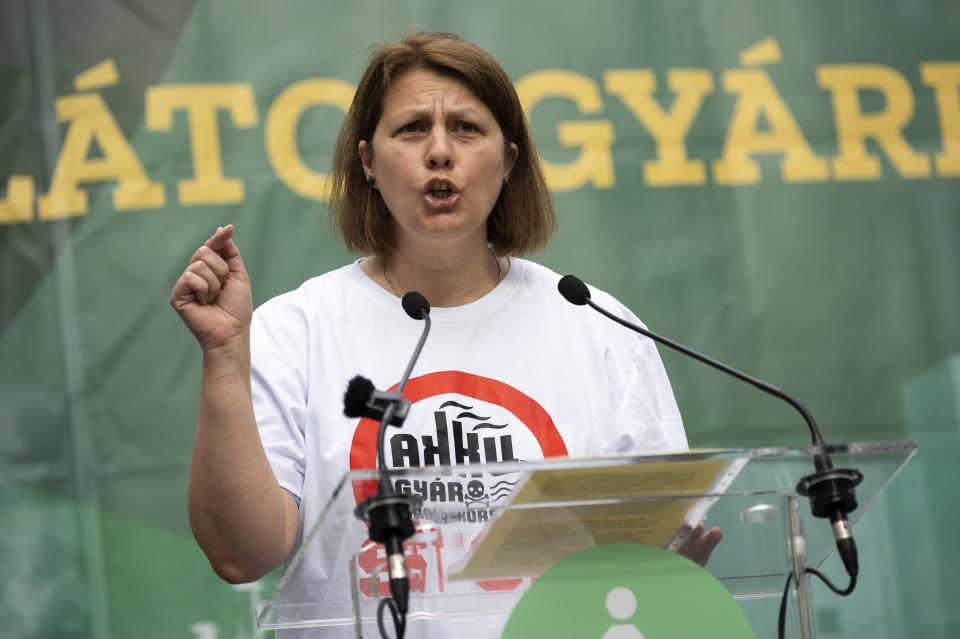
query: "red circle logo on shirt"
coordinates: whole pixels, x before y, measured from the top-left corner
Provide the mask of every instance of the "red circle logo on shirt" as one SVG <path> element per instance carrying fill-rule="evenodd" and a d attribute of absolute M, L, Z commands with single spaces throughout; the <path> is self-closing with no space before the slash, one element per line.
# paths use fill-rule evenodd
<path fill-rule="evenodd" d="M 439 395 L 454 394 L 506 409 L 528 430 L 538 445 L 543 458 L 567 456 L 567 448 L 552 419 L 540 404 L 512 386 L 494 379 L 459 371 L 441 371 L 410 379 L 404 391 L 404 397 L 414 403 Z M 376 468 L 376 446 L 379 423 L 369 418 L 362 418 L 357 425 L 352 442 L 350 456 L 350 470 L 369 469 Z M 354 492 L 358 504 L 376 491 L 376 483 L 365 482 L 354 482 Z M 389 426 L 387 438 L 403 431 Z M 426 461 L 430 464 L 439 462 L 434 458 Z M 491 429 L 502 427 L 488 424 Z M 457 464 L 452 459 L 446 463 Z M 395 385 L 388 390 L 396 391 Z"/>

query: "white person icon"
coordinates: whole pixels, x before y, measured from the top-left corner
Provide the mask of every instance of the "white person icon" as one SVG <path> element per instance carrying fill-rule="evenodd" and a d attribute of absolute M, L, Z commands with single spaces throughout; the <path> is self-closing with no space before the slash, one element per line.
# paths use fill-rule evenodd
<path fill-rule="evenodd" d="M 623 587 L 616 587 L 609 591 L 606 598 L 606 605 L 608 613 L 614 618 L 620 621 L 625 621 L 635 614 L 637 607 L 636 597 L 630 589 Z M 609 627 L 602 639 L 646 639 L 641 631 L 632 623 L 616 624 Z"/>

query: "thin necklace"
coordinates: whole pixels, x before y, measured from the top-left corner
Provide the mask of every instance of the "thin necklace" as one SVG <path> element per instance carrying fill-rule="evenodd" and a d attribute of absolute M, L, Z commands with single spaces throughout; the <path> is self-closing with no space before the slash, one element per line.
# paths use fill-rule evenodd
<path fill-rule="evenodd" d="M 382 274 L 386 282 L 395 296 L 398 297 L 402 297 L 394 286 L 386 270 L 386 261 L 384 257 L 381 257 Z M 502 271 L 499 260 L 493 251 L 491 247 L 487 246 L 491 255 L 494 259 L 498 270 L 497 285 L 502 281 Z M 509 255 L 506 256 L 508 269 L 510 265 L 510 260 Z"/>

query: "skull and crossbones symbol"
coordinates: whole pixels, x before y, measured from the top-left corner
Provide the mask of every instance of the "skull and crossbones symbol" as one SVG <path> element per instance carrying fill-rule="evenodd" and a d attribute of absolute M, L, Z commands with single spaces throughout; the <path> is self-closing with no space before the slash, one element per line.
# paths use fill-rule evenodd
<path fill-rule="evenodd" d="M 464 503 L 467 508 L 474 506 L 481 506 L 485 508 L 489 507 L 490 500 L 486 493 L 486 488 L 483 482 L 479 480 L 471 480 L 466 487 L 466 493 L 464 497 Z"/>

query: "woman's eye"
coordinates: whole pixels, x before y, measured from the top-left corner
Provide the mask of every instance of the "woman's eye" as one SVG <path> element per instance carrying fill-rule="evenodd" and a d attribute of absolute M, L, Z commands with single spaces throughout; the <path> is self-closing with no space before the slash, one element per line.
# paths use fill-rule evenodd
<path fill-rule="evenodd" d="M 401 127 L 399 131 L 402 133 L 415 133 L 421 131 L 422 128 L 419 122 L 411 122 Z"/>
<path fill-rule="evenodd" d="M 475 133 L 479 130 L 477 126 L 471 123 L 467 122 L 461 122 L 457 124 L 456 129 L 458 132 L 465 133 Z"/>

